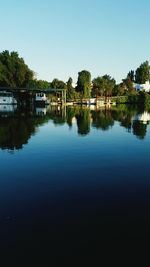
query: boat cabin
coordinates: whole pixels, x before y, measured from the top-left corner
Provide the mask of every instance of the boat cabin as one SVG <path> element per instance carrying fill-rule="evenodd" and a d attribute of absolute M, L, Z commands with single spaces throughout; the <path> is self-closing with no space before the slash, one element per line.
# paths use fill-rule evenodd
<path fill-rule="evenodd" d="M 49 102 L 45 93 L 39 92 L 41 93 L 36 93 L 36 95 L 35 99 L 36 103 L 43 104 L 49 104 Z"/>
<path fill-rule="evenodd" d="M 12 93 L 11 92 L 1 91 L 0 94 L 0 103 L 1 105 L 5 105 L 12 104 L 10 105 L 17 104 L 17 102 Z"/>

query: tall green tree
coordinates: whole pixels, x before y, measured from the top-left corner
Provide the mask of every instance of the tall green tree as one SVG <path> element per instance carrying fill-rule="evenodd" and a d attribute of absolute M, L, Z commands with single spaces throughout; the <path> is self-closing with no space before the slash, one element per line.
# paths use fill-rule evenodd
<path fill-rule="evenodd" d="M 92 84 L 93 84 L 92 89 L 92 96 L 94 97 L 103 96 L 104 94 L 103 80 L 102 77 L 98 76 L 98 77 L 93 79 Z"/>
<path fill-rule="evenodd" d="M 122 83 L 115 85 L 113 89 L 112 94 L 114 96 L 122 96 L 126 94 L 127 90 L 127 89 L 124 83 L 122 81 Z"/>
<path fill-rule="evenodd" d="M 67 99 L 73 99 L 75 95 L 75 93 L 74 95 L 75 91 L 72 84 L 73 84 L 73 79 L 70 77 L 67 82 Z"/>
<path fill-rule="evenodd" d="M 37 88 L 42 89 L 49 89 L 51 84 L 49 84 L 51 83 L 45 80 L 37 80 Z"/>
<path fill-rule="evenodd" d="M 128 72 L 130 73 L 127 74 L 127 78 L 131 80 L 133 83 L 135 79 L 135 74 L 134 70 L 132 70 Z"/>
<path fill-rule="evenodd" d="M 49 89 L 51 86 L 50 82 L 43 80 L 37 80 L 35 79 L 31 81 L 30 82 L 28 87 L 31 89 Z"/>
<path fill-rule="evenodd" d="M 135 73 L 135 82 L 140 84 L 144 84 L 146 81 L 150 81 L 150 66 L 148 61 L 146 61 L 140 65 L 137 69 Z"/>
<path fill-rule="evenodd" d="M 27 87 L 31 80 L 33 80 L 34 76 L 34 75 L 33 71 L 29 69 L 29 68 L 25 63 L 23 59 L 24 58 L 20 58 L 17 52 L 10 52 L 6 50 L 1 53 L 0 54 L 0 86 L 3 87 L 17 87 L 21 88 L 23 87 Z"/>
<path fill-rule="evenodd" d="M 51 88 L 56 89 L 66 89 L 67 88 L 66 83 L 62 81 L 55 78 L 55 80 L 54 78 L 52 82 L 51 83 Z"/>
<path fill-rule="evenodd" d="M 94 96 L 111 96 L 114 88 L 116 84 L 116 82 L 112 77 L 108 75 L 105 75 L 100 77 L 95 78 L 92 82 L 93 83 L 92 94 Z"/>
<path fill-rule="evenodd" d="M 77 92 L 79 92 L 81 96 L 86 98 L 89 97 L 90 97 L 91 93 L 91 73 L 88 71 L 84 70 L 78 73 L 77 87 L 76 88 Z"/>
<path fill-rule="evenodd" d="M 123 79 L 123 84 L 125 85 L 126 89 L 128 92 L 132 92 L 135 91 L 134 85 L 130 78 L 127 77 L 126 79 Z"/>

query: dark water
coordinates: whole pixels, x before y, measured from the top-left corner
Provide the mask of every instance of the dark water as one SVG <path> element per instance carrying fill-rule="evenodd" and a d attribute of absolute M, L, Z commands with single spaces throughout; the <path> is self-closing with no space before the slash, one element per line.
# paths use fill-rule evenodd
<path fill-rule="evenodd" d="M 8 266 L 17 266 L 12 263 L 19 259 L 21 267 L 27 259 L 27 255 L 31 253 L 32 257 L 37 258 L 39 254 L 44 260 L 48 254 L 51 262 L 55 265 L 58 259 L 73 257 L 88 250 L 93 251 L 98 248 L 102 241 L 113 240 L 150 240 L 150 130 L 149 125 L 150 113 L 144 109 L 127 106 L 120 106 L 109 109 L 91 110 L 85 107 L 69 107 L 65 110 L 58 107 L 51 107 L 47 109 L 19 110 L 15 109 L 5 110 L 1 108 L 0 117 L 0 239 L 1 251 Z"/>

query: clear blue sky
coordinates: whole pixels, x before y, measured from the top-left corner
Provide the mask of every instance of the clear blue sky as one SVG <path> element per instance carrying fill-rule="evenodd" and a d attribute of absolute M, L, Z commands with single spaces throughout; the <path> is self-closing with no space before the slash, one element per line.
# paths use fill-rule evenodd
<path fill-rule="evenodd" d="M 93 76 L 91 78 L 108 73 L 119 81 L 126 76 L 127 72 L 131 69 L 135 69 L 142 62 L 150 59 L 150 36 L 149 32 L 150 24 L 150 0 L 0 0 L 0 51 L 7 50 L 13 50 L 18 51 L 20 56 L 24 58 L 29 67 L 37 73 L 37 78 L 51 81 L 52 79 L 57 77 L 66 81 L 70 75 L 76 83 L 77 73 L 83 69 L 89 70 Z"/>

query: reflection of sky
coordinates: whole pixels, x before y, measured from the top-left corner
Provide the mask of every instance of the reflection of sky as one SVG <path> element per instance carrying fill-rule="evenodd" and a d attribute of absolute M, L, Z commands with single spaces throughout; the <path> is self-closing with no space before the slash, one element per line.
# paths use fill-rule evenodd
<path fill-rule="evenodd" d="M 48 180 L 52 184 L 59 181 L 63 183 L 67 182 L 75 184 L 81 180 L 81 183 L 85 183 L 85 179 L 87 178 L 87 183 L 91 183 L 93 178 L 96 183 L 101 184 L 112 183 L 113 178 L 113 183 L 117 182 L 121 183 L 127 178 L 126 182 L 130 183 L 141 177 L 141 171 L 145 181 L 149 176 L 147 172 L 149 168 L 149 160 L 150 142 L 149 144 L 150 132 L 148 128 L 147 137 L 141 142 L 133 135 L 129 134 L 126 130 L 117 123 L 112 128 L 105 132 L 91 128 L 90 134 L 84 137 L 77 135 L 77 126 L 74 124 L 70 132 L 67 125 L 59 126 L 56 127 L 51 121 L 49 123 L 39 128 L 38 132 L 30 138 L 28 144 L 24 146 L 22 150 L 17 151 L 13 154 L 9 154 L 3 151 L 0 151 L 0 158 L 1 164 L 0 168 L 2 177 L 5 177 L 5 184 L 8 180 L 14 191 L 14 179 L 22 191 L 25 183 L 25 188 L 34 184 L 36 179 L 38 183 L 47 184 Z M 141 164 L 144 164 L 145 168 L 141 170 Z M 102 179 L 96 181 L 97 177 L 102 177 Z M 134 174 L 136 170 L 136 177 Z"/>
<path fill-rule="evenodd" d="M 149 125 L 145 139 L 141 141 L 130 134 L 117 121 L 110 130 L 104 131 L 91 127 L 90 135 L 82 136 L 77 134 L 77 125 L 73 124 L 71 130 L 66 123 L 62 125 L 56 125 L 51 121 L 39 127 L 35 135 L 30 137 L 28 143 L 21 149 L 12 154 L 0 150 L 0 221 L 5 222 L 9 217 L 9 231 L 5 231 L 8 224 L 3 223 L 0 229 L 0 234 L 6 233 L 7 237 L 7 243 L 11 238 L 15 241 L 16 235 L 16 229 L 20 231 L 22 242 L 29 241 L 26 243 L 35 248 L 34 239 L 30 240 L 34 228 L 38 229 L 38 243 L 42 235 L 43 241 L 41 245 L 45 244 L 45 240 L 59 239 L 63 232 L 66 241 L 66 235 L 70 226 L 69 235 L 78 234 L 77 246 L 82 238 L 81 231 L 82 227 L 87 228 L 86 238 L 90 238 L 87 233 L 93 234 L 93 228 L 96 232 L 94 240 L 99 240 L 111 230 L 112 224 L 116 225 L 115 236 L 120 235 L 125 228 L 121 225 L 125 223 L 125 227 L 129 227 L 127 234 L 132 235 L 136 232 L 139 236 L 143 229 L 149 229 L 150 217 L 149 213 L 150 201 L 150 181 L 149 177 L 150 169 L 149 161 L 150 145 L 150 136 Z M 130 226 L 131 222 L 133 223 L 135 228 L 141 218 L 145 227 L 138 227 L 138 231 L 131 231 Z M 46 235 L 43 234 L 43 228 L 46 232 Z M 121 231 L 117 232 L 119 226 Z M 114 231 L 110 232 L 113 236 Z M 148 224 L 148 228 L 144 223 Z"/>

